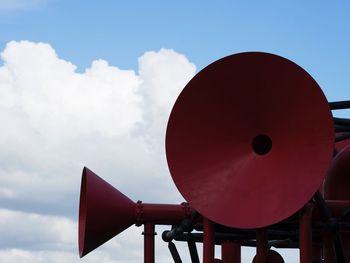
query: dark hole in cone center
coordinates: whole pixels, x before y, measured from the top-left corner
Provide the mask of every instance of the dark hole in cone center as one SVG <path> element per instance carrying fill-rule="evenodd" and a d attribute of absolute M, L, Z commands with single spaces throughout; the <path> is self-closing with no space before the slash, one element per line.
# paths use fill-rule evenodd
<path fill-rule="evenodd" d="M 270 137 L 266 135 L 262 134 L 260 134 L 255 137 L 252 142 L 252 147 L 255 153 L 259 155 L 265 155 L 270 152 L 270 151 L 272 147 L 272 141 Z"/>

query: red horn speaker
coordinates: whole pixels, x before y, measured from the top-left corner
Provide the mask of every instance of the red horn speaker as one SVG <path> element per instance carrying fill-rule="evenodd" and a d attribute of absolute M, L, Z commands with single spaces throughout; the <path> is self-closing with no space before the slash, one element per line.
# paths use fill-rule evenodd
<path fill-rule="evenodd" d="M 133 201 L 85 167 L 82 174 L 79 213 L 79 228 L 78 232 L 79 238 L 79 251 L 80 257 L 82 257 L 134 224 L 140 225 L 145 223 L 162 224 L 168 225 L 177 224 L 190 215 L 191 210 L 186 203 L 180 205 L 164 204 L 149 204 L 140 202 L 134 203 Z"/>
<path fill-rule="evenodd" d="M 80 198 L 79 217 L 79 252 L 81 257 L 85 255 L 135 223 L 135 203 L 123 194 L 95 174 L 87 168 L 84 168 L 82 177 Z"/>
<path fill-rule="evenodd" d="M 330 108 L 324 95 L 315 80 L 304 70 L 294 63 L 282 57 L 266 53 L 249 52 L 237 54 L 220 59 L 202 70 L 188 83 L 178 98 L 172 110 L 167 127 L 166 140 L 166 152 L 168 164 L 174 182 L 185 199 L 190 203 L 191 207 L 212 221 L 234 228 L 254 228 L 267 226 L 278 222 L 292 215 L 307 203 L 320 186 L 326 174 L 332 155 L 334 144 L 334 127 Z"/>

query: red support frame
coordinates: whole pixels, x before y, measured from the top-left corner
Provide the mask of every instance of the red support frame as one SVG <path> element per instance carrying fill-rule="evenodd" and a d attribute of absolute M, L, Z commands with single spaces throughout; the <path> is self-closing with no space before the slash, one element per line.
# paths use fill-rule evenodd
<path fill-rule="evenodd" d="M 145 223 L 144 226 L 144 233 L 143 231 L 144 239 L 144 263 L 154 263 L 155 261 L 155 247 L 154 243 L 155 239 L 154 236 L 156 235 L 155 230 L 155 225 L 152 223 Z"/>
<path fill-rule="evenodd" d="M 256 263 L 268 263 L 269 246 L 268 245 L 268 237 L 267 230 L 263 228 L 259 229 L 257 229 L 256 238 L 257 243 L 256 244 Z"/>
<path fill-rule="evenodd" d="M 222 260 L 224 263 L 241 263 L 241 246 L 239 242 L 237 241 L 231 241 L 225 240 L 221 242 L 221 246 Z"/>
<path fill-rule="evenodd" d="M 312 215 L 313 205 L 309 203 L 307 203 L 300 212 L 299 227 L 299 239 L 300 259 L 300 263 L 311 263 L 313 259 L 313 253 L 312 232 Z"/>
<path fill-rule="evenodd" d="M 203 236 L 204 234 L 203 241 L 203 263 L 212 263 L 214 262 L 215 250 L 214 230 L 214 226 L 212 222 L 208 219 L 207 218 L 203 218 Z"/>

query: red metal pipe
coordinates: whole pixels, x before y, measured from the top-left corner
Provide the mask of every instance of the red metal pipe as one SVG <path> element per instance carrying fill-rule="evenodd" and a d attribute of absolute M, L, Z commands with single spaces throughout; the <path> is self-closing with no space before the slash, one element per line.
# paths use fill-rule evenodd
<path fill-rule="evenodd" d="M 268 245 L 268 235 L 266 229 L 262 228 L 260 229 L 258 229 L 256 235 L 256 242 L 257 240 L 256 247 L 256 263 L 268 263 L 269 246 Z"/>
<path fill-rule="evenodd" d="M 309 203 L 304 206 L 300 213 L 299 228 L 300 228 L 299 233 L 299 239 L 300 259 L 300 263 L 308 263 L 312 262 L 312 246 L 313 248 L 312 239 L 312 213 L 313 205 Z"/>
<path fill-rule="evenodd" d="M 144 239 L 144 263 L 154 263 L 155 261 L 155 254 L 154 237 L 156 233 L 155 232 L 155 225 L 152 223 L 145 223 L 144 226 L 144 233 L 143 231 Z"/>
<path fill-rule="evenodd" d="M 215 252 L 214 249 L 215 245 L 214 234 L 214 228 L 213 224 L 209 219 L 205 218 L 203 218 L 203 235 L 204 233 L 203 240 L 203 263 L 213 263 L 214 261 Z"/>
<path fill-rule="evenodd" d="M 183 203 L 179 205 L 169 204 L 160 204 L 142 203 L 142 201 L 138 201 L 136 204 L 136 225 L 140 225 L 144 223 L 149 222 L 160 225 L 168 225 L 179 224 L 182 220 L 190 215 L 192 210 L 187 203 Z"/>
<path fill-rule="evenodd" d="M 239 242 L 222 240 L 221 245 L 222 261 L 225 263 L 241 263 L 241 246 Z"/>

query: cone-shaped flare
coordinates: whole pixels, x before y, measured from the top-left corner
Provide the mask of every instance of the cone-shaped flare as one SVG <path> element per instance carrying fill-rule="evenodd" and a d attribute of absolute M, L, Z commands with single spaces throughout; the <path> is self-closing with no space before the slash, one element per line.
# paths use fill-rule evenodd
<path fill-rule="evenodd" d="M 123 194 L 85 167 L 82 176 L 79 213 L 79 251 L 80 257 L 82 257 L 132 225 L 135 221 L 135 203 Z"/>
<path fill-rule="evenodd" d="M 196 211 L 213 221 L 233 228 L 254 228 L 267 226 L 278 222 L 292 215 L 310 199 L 321 184 L 325 176 L 332 156 L 334 144 L 334 128 L 332 116 L 327 100 L 315 80 L 303 69 L 287 59 L 271 54 L 256 52 L 247 52 L 226 57 L 215 62 L 202 70 L 188 83 L 178 98 L 172 110 L 167 127 L 166 142 L 167 159 L 172 178 L 182 195 Z"/>

